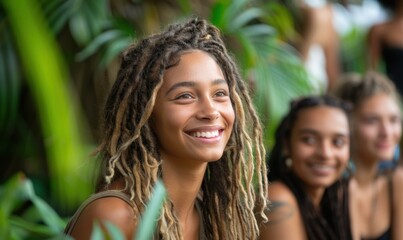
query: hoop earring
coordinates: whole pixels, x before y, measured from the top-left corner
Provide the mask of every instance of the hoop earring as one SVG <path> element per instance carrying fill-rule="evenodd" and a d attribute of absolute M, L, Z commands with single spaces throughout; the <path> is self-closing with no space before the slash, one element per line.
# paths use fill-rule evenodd
<path fill-rule="evenodd" d="M 288 156 L 285 160 L 285 165 L 289 168 L 291 168 L 293 164 L 293 160 L 289 157 Z"/>

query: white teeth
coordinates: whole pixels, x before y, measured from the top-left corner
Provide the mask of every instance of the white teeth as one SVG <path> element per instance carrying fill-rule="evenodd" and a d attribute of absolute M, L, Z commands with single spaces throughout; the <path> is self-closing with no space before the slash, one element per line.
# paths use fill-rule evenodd
<path fill-rule="evenodd" d="M 195 132 L 191 133 L 191 136 L 199 138 L 201 137 L 204 138 L 210 138 L 217 137 L 219 135 L 219 131 L 217 130 L 209 132 Z"/>
<path fill-rule="evenodd" d="M 325 170 L 329 170 L 333 169 L 333 167 L 324 165 L 320 165 L 317 164 L 313 165 L 313 167 L 318 169 Z"/>

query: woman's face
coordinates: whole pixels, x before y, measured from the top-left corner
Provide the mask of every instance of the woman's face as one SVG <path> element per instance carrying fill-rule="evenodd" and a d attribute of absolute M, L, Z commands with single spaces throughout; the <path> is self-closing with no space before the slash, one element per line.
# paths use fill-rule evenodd
<path fill-rule="evenodd" d="M 227 83 L 220 68 L 212 57 L 203 51 L 192 51 L 183 54 L 180 58 L 179 64 L 170 68 L 165 72 L 163 85 L 158 93 L 153 112 L 152 123 L 160 145 L 160 152 L 164 160 L 178 161 L 182 164 L 191 164 L 196 162 L 191 160 L 195 160 L 201 162 L 208 162 L 220 159 L 230 137 L 232 131 L 235 115 L 231 102 L 229 88 Z"/>
<path fill-rule="evenodd" d="M 313 107 L 301 110 L 298 115 L 291 132 L 288 153 L 293 161 L 291 168 L 298 177 L 304 182 L 307 187 L 313 188 L 328 187 L 340 177 L 345 168 L 349 158 L 349 126 L 346 114 L 338 108 L 326 106 L 321 106 L 317 107 Z"/>
<path fill-rule="evenodd" d="M 375 161 L 384 160 L 389 160 L 393 158 L 394 150 L 400 139 L 401 135 L 401 118 L 399 106 L 393 98 L 385 94 L 381 93 L 373 96 L 365 100 L 355 109 L 353 119 L 354 138 L 353 145 L 354 156 L 355 160 L 361 159 L 364 161 L 371 160 Z"/>

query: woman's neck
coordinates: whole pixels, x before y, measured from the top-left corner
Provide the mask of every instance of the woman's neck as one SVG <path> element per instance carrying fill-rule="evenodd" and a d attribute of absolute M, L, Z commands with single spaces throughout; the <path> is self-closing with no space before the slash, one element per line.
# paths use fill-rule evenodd
<path fill-rule="evenodd" d="M 323 195 L 325 191 L 325 187 L 310 187 L 312 188 L 305 187 L 305 189 L 307 193 L 307 195 L 311 201 L 315 209 L 318 210 L 320 209 L 320 203 L 323 197 Z"/>
<path fill-rule="evenodd" d="M 353 176 L 356 180 L 359 185 L 363 186 L 372 184 L 374 179 L 376 178 L 378 170 L 378 161 L 369 159 L 365 159 L 357 157 L 355 159 L 354 157 L 355 165 L 355 172 Z"/>
<path fill-rule="evenodd" d="M 163 161 L 162 166 L 163 180 L 168 193 L 169 199 L 174 204 L 175 213 L 183 227 L 184 227 L 195 211 L 195 202 L 200 189 L 201 185 L 207 165 L 207 163 L 198 166 L 191 169 L 187 166 L 185 166 L 166 161 Z"/>

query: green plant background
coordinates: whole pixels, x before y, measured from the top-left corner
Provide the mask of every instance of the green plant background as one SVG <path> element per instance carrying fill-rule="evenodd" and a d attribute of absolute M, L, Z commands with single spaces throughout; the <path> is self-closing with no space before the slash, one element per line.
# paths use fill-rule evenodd
<path fill-rule="evenodd" d="M 0 155 L 2 162 L 0 194 L 0 239 L 33 239 L 54 238 L 60 235 L 66 221 L 82 201 L 92 193 L 96 159 L 92 154 L 96 147 L 99 136 L 100 115 L 108 92 L 114 80 L 119 63 L 118 57 L 122 50 L 139 37 L 158 31 L 168 23 L 192 16 L 200 16 L 209 20 L 221 30 L 229 49 L 238 63 L 245 80 L 251 87 L 251 94 L 264 126 L 264 140 L 268 150 L 273 143 L 273 134 L 279 120 L 286 111 L 290 100 L 298 96 L 312 93 L 312 86 L 295 49 L 286 42 L 287 38 L 294 34 L 294 25 L 291 13 L 280 1 L 226 0 L 193 1 L 187 0 L 118 0 L 114 1 L 98 0 L 0 0 Z M 355 29 L 342 38 L 343 67 L 349 71 L 363 71 L 362 43 L 365 32 Z"/>

